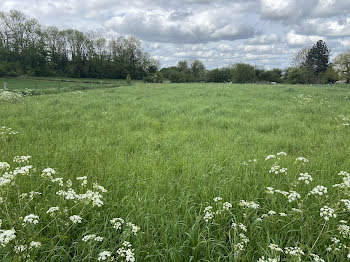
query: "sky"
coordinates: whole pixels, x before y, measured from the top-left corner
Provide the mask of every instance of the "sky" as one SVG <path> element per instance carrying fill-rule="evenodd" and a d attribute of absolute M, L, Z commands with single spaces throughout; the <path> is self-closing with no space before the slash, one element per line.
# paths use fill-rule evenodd
<path fill-rule="evenodd" d="M 350 0 L 48 0 L 0 0 L 0 11 L 7 11 L 14 9 L 21 11 L 29 17 L 37 18 L 40 23 L 46 26 L 54 25 L 61 29 L 73 28 L 85 32 L 96 31 L 108 38 L 116 37 L 120 35 L 132 35 L 142 40 L 143 49 L 160 61 L 162 67 L 175 66 L 179 60 L 191 60 L 198 59 L 203 62 L 208 69 L 226 66 L 239 62 L 249 63 L 267 69 L 276 68 L 286 68 L 290 65 L 293 58 L 300 49 L 311 46 L 321 39 L 325 41 L 330 49 L 332 58 L 350 48 Z"/>

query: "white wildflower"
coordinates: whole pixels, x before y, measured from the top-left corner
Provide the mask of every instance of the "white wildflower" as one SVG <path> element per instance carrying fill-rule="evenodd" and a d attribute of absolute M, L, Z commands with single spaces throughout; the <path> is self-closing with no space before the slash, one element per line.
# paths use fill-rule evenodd
<path fill-rule="evenodd" d="M 309 160 L 303 157 L 298 157 L 297 156 L 296 161 L 301 161 L 299 162 L 305 163 L 309 162 Z"/>
<path fill-rule="evenodd" d="M 35 248 L 39 248 L 41 246 L 41 242 L 33 241 L 29 244 L 30 248 L 30 249 Z"/>
<path fill-rule="evenodd" d="M 39 223 L 39 216 L 32 214 L 25 216 L 23 220 L 24 223 L 37 224 Z"/>
<path fill-rule="evenodd" d="M 260 206 L 259 204 L 252 201 L 250 201 L 240 200 L 239 205 L 243 207 L 254 209 L 258 209 Z"/>
<path fill-rule="evenodd" d="M 228 209 L 232 208 L 232 204 L 228 202 L 224 202 L 226 203 L 223 203 L 223 210 L 230 210 Z"/>
<path fill-rule="evenodd" d="M 47 168 L 43 170 L 41 176 L 44 178 L 48 178 L 53 179 L 53 177 L 52 176 L 57 172 L 53 169 L 51 168 Z"/>
<path fill-rule="evenodd" d="M 83 243 L 84 242 L 88 242 L 86 241 L 92 240 L 98 242 L 104 241 L 102 240 L 105 238 L 95 235 L 97 234 L 89 234 L 91 235 L 87 235 L 82 238 Z"/>
<path fill-rule="evenodd" d="M 287 156 L 287 153 L 282 151 L 282 152 L 277 153 L 277 156 Z"/>
<path fill-rule="evenodd" d="M 104 261 L 108 260 L 111 261 L 113 260 L 112 253 L 109 251 L 102 251 L 98 256 L 97 260 L 100 261 Z"/>
<path fill-rule="evenodd" d="M 296 200 L 301 198 L 300 194 L 294 191 L 290 191 L 288 197 L 288 202 L 291 202 L 289 203 L 296 201 Z"/>
<path fill-rule="evenodd" d="M 320 195 L 318 196 L 326 195 L 328 191 L 328 189 L 326 187 L 319 185 L 317 186 L 310 191 L 309 195 Z"/>
<path fill-rule="evenodd" d="M 325 221 L 328 221 L 331 217 L 336 218 L 335 210 L 327 206 L 325 206 L 320 209 L 320 216 L 323 217 Z"/>
<path fill-rule="evenodd" d="M 279 252 L 283 252 L 283 249 L 278 246 L 279 245 L 273 244 L 269 244 L 269 246 L 268 246 L 271 250 Z"/>
<path fill-rule="evenodd" d="M 110 224 L 111 223 L 113 228 L 117 230 L 121 229 L 121 227 L 124 223 L 124 220 L 121 218 L 114 218 L 110 220 Z"/>
<path fill-rule="evenodd" d="M 287 168 L 281 168 L 281 167 L 277 165 L 272 167 L 271 168 L 269 171 L 270 174 L 276 174 L 276 175 L 281 173 L 282 174 L 286 174 L 287 172 Z"/>
<path fill-rule="evenodd" d="M 208 222 L 214 218 L 213 208 L 212 206 L 208 206 L 203 210 L 205 211 L 203 211 L 205 215 L 203 216 L 205 217 L 203 217 L 206 222 Z"/>
<path fill-rule="evenodd" d="M 131 228 L 132 233 L 135 235 L 137 235 L 137 233 L 140 229 L 141 228 L 129 222 L 126 224 L 126 225 Z"/>
<path fill-rule="evenodd" d="M 275 192 L 274 188 L 272 187 L 266 187 L 267 191 L 265 192 L 269 194 L 274 194 Z"/>
<path fill-rule="evenodd" d="M 9 229 L 11 230 L 0 230 L 0 244 L 3 248 L 4 247 L 10 242 L 16 238 L 16 231 L 13 229 Z"/>
<path fill-rule="evenodd" d="M 0 171 L 3 170 L 9 170 L 10 169 L 10 165 L 6 162 L 0 162 Z"/>
<path fill-rule="evenodd" d="M 345 207 L 349 212 L 350 210 L 350 200 L 348 199 L 341 199 L 340 202 L 342 202 L 345 206 Z"/>
<path fill-rule="evenodd" d="M 279 262 L 279 259 L 277 258 L 265 258 L 265 256 L 263 256 L 256 261 L 258 262 Z"/>
<path fill-rule="evenodd" d="M 266 156 L 265 160 L 267 160 L 272 159 L 277 157 L 274 155 L 269 155 L 267 156 Z"/>
<path fill-rule="evenodd" d="M 87 177 L 85 176 L 81 177 L 77 177 L 76 180 L 81 181 L 82 181 L 81 184 L 83 187 L 86 187 L 87 183 Z"/>
<path fill-rule="evenodd" d="M 93 188 L 102 192 L 102 193 L 106 193 L 107 191 L 104 187 L 96 183 L 94 183 L 93 186 Z"/>
<path fill-rule="evenodd" d="M 14 246 L 14 251 L 16 254 L 26 252 L 27 250 L 27 246 L 23 245 L 18 245 Z"/>
<path fill-rule="evenodd" d="M 54 178 L 56 179 L 51 179 L 51 182 L 56 183 L 60 184 L 58 185 L 62 187 L 64 186 L 63 178 Z"/>
<path fill-rule="evenodd" d="M 292 256 L 296 256 L 301 257 L 299 256 L 304 255 L 304 251 L 302 250 L 298 247 L 287 247 L 284 249 L 285 253 L 286 254 Z"/>
<path fill-rule="evenodd" d="M 32 157 L 30 156 L 15 156 L 13 160 L 13 162 L 18 163 L 28 163 L 30 158 Z"/>
<path fill-rule="evenodd" d="M 74 216 L 70 216 L 69 218 L 73 224 L 78 224 L 82 222 L 82 217 L 81 217 L 77 215 L 72 215 Z"/>
<path fill-rule="evenodd" d="M 57 211 L 59 211 L 59 207 L 51 207 L 47 210 L 46 214 L 48 214 L 53 215 L 51 214 Z"/>
<path fill-rule="evenodd" d="M 288 216 L 287 215 L 287 214 L 282 212 L 278 214 L 281 216 L 284 217 Z"/>
<path fill-rule="evenodd" d="M 310 256 L 314 259 L 311 261 L 316 262 L 324 262 L 326 261 L 317 255 L 315 254 L 310 254 Z"/>
<path fill-rule="evenodd" d="M 216 197 L 212 200 L 215 202 L 217 202 L 222 201 L 222 197 Z"/>
<path fill-rule="evenodd" d="M 309 184 L 312 180 L 313 182 L 313 178 L 307 173 L 300 173 L 300 175 L 298 179 L 300 181 L 304 181 L 305 184 Z"/>

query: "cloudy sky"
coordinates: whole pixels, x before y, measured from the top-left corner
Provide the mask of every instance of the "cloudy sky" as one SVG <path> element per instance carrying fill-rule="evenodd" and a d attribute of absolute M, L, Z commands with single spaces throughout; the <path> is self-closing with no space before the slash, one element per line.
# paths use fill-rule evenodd
<path fill-rule="evenodd" d="M 6 11 L 13 9 L 20 10 L 29 16 L 36 18 L 44 25 L 55 25 L 62 29 L 67 28 L 74 28 L 83 31 L 97 30 L 107 37 L 122 35 L 133 35 L 142 40 L 144 49 L 160 61 L 163 67 L 174 65 L 180 60 L 188 60 L 199 59 L 209 68 L 226 66 L 238 62 L 246 62 L 266 68 L 278 67 L 283 68 L 289 66 L 292 58 L 300 48 L 310 46 L 320 39 L 325 40 L 331 50 L 332 57 L 350 48 L 350 0 L 24 0 L 0 0 L 0 11 Z"/>

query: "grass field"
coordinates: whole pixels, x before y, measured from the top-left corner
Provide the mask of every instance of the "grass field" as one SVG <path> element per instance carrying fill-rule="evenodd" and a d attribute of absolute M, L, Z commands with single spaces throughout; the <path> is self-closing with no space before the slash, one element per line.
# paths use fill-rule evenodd
<path fill-rule="evenodd" d="M 29 254 L 34 261 L 92 261 L 103 260 L 103 254 L 117 257 L 122 261 L 139 261 L 350 261 L 350 254 L 350 202 L 340 200 L 350 200 L 350 175 L 340 171 L 350 171 L 350 89 L 346 87 L 273 85 L 195 84 L 138 84 L 129 86 L 22 97 L 13 101 L 0 101 L 0 126 L 10 127 L 19 133 L 11 135 L 7 129 L 0 136 L 0 161 L 9 163 L 12 171 L 17 164 L 12 161 L 15 156 L 31 156 L 30 163 L 36 170 L 24 172 L 0 187 L 1 231 L 13 229 L 17 234 L 0 248 L 3 261 L 24 261 Z M 98 207 L 73 195 L 74 200 L 65 199 L 66 193 L 56 194 L 60 189 L 66 192 L 72 187 L 81 195 L 88 188 L 103 195 L 104 206 Z M 41 171 L 49 167 L 57 171 L 53 176 L 73 181 L 60 186 L 50 180 L 49 170 L 41 177 Z M 81 239 L 88 234 L 95 234 L 105 239 L 85 242 Z M 39 215 L 38 224 L 23 221 L 28 214 Z M 109 221 L 115 218 L 123 218 L 126 222 L 119 227 Z M 56 206 L 61 208 L 58 214 L 53 216 L 46 210 Z M 32 198 L 20 195 L 31 191 L 43 193 Z M 81 224 L 68 218 L 74 215 L 82 217 Z M 108 192 L 92 186 L 93 181 L 103 186 Z M 31 241 L 41 242 L 40 248 L 32 248 Z M 327 195 L 321 187 L 312 191 L 318 184 L 327 187 Z M 298 180 L 300 173 L 309 173 L 313 180 L 304 175 Z M 309 162 L 297 161 L 297 157 L 305 157 Z M 83 179 L 88 181 L 87 187 L 79 185 Z M 269 173 L 272 167 L 279 165 L 273 169 L 279 174 Z M 12 84 L 20 87 L 22 82 Z M 268 155 L 276 156 L 265 160 Z"/>

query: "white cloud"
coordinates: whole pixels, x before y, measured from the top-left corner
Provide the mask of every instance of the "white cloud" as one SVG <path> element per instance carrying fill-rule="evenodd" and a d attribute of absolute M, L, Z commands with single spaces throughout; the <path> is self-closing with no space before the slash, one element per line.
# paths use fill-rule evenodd
<path fill-rule="evenodd" d="M 295 33 L 295 31 L 293 30 L 289 32 L 286 37 L 287 43 L 291 46 L 302 46 L 300 47 L 311 45 L 318 41 L 319 40 L 324 40 L 324 38 L 320 36 L 314 35 L 303 35 Z"/>

